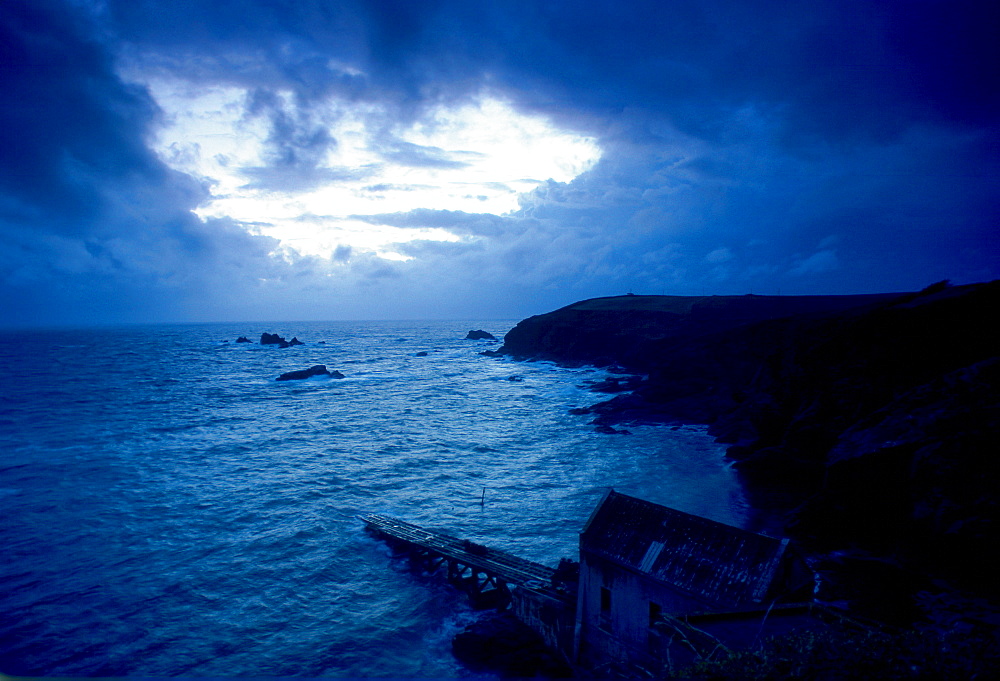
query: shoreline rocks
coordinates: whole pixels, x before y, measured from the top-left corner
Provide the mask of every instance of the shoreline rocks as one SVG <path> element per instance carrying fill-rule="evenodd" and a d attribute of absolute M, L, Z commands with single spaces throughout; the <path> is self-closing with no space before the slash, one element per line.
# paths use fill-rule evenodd
<path fill-rule="evenodd" d="M 484 340 L 497 341 L 498 339 L 492 334 L 480 329 L 481 330 L 470 330 L 465 338 L 467 340 Z"/>

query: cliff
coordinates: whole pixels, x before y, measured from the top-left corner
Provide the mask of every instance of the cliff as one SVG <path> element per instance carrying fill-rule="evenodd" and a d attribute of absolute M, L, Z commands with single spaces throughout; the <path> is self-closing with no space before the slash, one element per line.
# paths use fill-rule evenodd
<path fill-rule="evenodd" d="M 523 321 L 508 333 L 501 351 L 522 359 L 543 358 L 570 364 L 616 365 L 645 376 L 635 390 L 589 408 L 597 423 L 666 422 L 706 423 L 728 450 L 754 498 L 780 505 L 787 518 L 787 531 L 820 550 L 858 548 L 981 588 L 995 588 L 987 570 L 998 545 L 1000 463 L 995 452 L 1000 419 L 1000 330 L 991 321 L 1000 309 L 1000 282 L 951 287 L 942 282 L 917 293 L 864 296 L 774 297 L 706 297 L 626 296 L 585 301 Z"/>

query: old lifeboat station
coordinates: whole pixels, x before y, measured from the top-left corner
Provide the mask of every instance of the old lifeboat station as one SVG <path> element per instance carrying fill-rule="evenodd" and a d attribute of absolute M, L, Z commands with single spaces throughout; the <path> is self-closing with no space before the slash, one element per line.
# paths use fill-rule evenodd
<path fill-rule="evenodd" d="M 535 631 L 574 668 L 590 670 L 632 668 L 656 674 L 735 648 L 750 646 L 764 637 L 787 632 L 817 617 L 811 602 L 814 576 L 787 540 L 754 533 L 609 490 L 598 504 L 580 534 L 579 562 L 564 560 L 555 569 L 485 546 L 435 532 L 377 513 L 361 516 L 369 531 L 404 552 L 424 570 L 446 574 L 449 582 L 468 593 L 476 607 L 508 608 Z"/>

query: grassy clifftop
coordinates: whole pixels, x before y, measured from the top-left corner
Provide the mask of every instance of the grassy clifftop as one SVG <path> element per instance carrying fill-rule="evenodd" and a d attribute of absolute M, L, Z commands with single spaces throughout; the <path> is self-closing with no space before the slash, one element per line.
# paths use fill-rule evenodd
<path fill-rule="evenodd" d="M 552 312 L 521 321 L 504 337 L 504 352 L 519 358 L 545 358 L 567 363 L 583 363 L 600 365 L 617 364 L 643 372 L 658 364 L 656 343 L 673 339 L 689 341 L 759 322 L 799 315 L 821 315 L 898 299 L 901 294 L 843 296 L 650 296 L 630 295 L 583 300 Z"/>

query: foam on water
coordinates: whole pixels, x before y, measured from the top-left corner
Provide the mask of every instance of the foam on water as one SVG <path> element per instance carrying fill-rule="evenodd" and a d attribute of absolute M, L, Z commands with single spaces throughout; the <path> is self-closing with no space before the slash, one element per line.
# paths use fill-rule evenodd
<path fill-rule="evenodd" d="M 463 340 L 469 328 L 484 328 L 499 336 L 514 323 L 479 321 L 455 322 L 223 324 L 7 334 L 0 346 L 0 368 L 7 377 L 0 407 L 0 539 L 5 553 L 0 565 L 0 673 L 29 676 L 74 675 L 432 677 L 475 676 L 450 657 L 450 638 L 474 616 L 460 596 L 436 579 L 416 574 L 364 531 L 355 514 L 381 511 L 549 564 L 575 555 L 578 531 L 606 486 L 738 525 L 747 513 L 737 483 L 703 428 L 634 427 L 630 436 L 603 436 L 568 409 L 600 400 L 580 386 L 605 377 L 600 371 L 482 357 L 477 353 L 492 345 Z M 318 364 L 343 372 L 347 378 L 276 382 L 277 375 Z M 256 339 L 263 330 L 307 342 L 291 349 L 232 342 L 240 335 Z"/>

